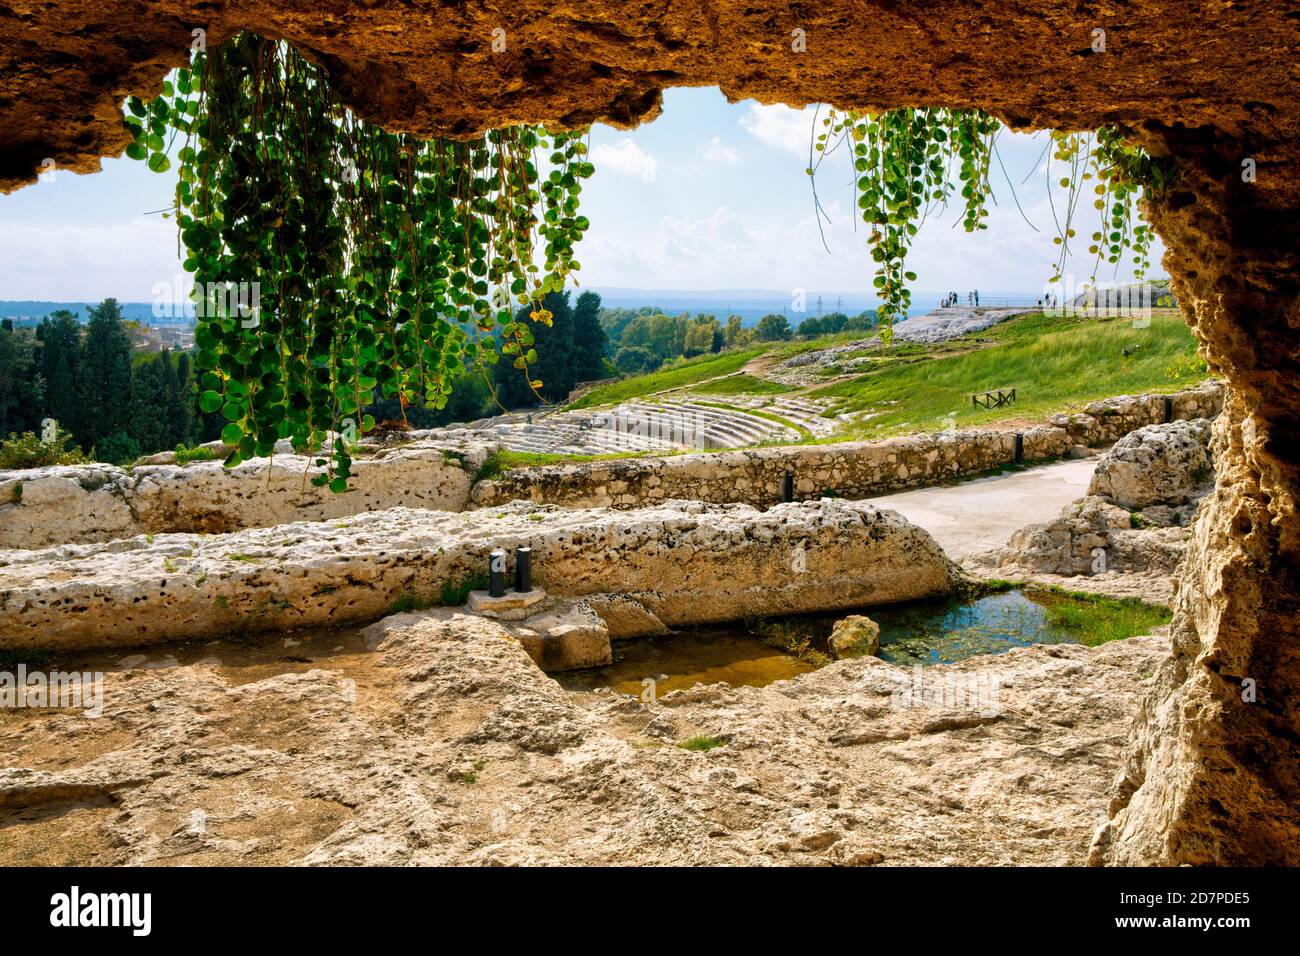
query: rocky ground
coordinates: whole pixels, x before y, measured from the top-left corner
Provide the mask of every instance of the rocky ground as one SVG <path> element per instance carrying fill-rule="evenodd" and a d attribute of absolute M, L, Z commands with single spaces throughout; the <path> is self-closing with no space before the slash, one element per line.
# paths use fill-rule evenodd
<path fill-rule="evenodd" d="M 948 697 L 905 692 L 914 675 L 874 658 L 849 659 L 768 687 L 699 686 L 650 702 L 604 693 L 569 693 L 543 674 L 497 622 L 445 612 L 395 616 L 358 634 L 324 633 L 300 643 L 176 645 L 133 656 L 59 661 L 59 666 L 104 670 L 104 716 L 93 720 L 61 710 L 0 710 L 0 863 L 17 864 L 533 863 L 680 864 L 1082 864 L 1100 822 L 1136 701 L 1167 645 L 1161 637 L 1134 638 L 1091 650 L 1080 646 L 1037 647 L 925 671 L 925 680 L 947 679 Z"/>
<path fill-rule="evenodd" d="M 800 387 L 824 384 L 837 375 L 846 375 L 868 370 L 875 360 L 856 353 L 882 345 L 882 339 L 877 335 L 842 345 L 798 354 L 769 370 L 766 377 L 783 384 Z M 934 344 L 951 340 L 970 333 L 980 331 L 1006 320 L 1034 310 L 957 306 L 936 308 L 928 313 L 906 319 L 894 327 L 895 341 Z"/>
<path fill-rule="evenodd" d="M 655 698 L 566 690 L 538 667 L 608 661 L 610 637 L 659 632 L 669 625 L 904 600 L 953 590 L 958 574 L 928 533 L 871 504 L 827 498 L 766 509 L 676 501 L 632 511 L 567 509 L 521 502 L 460 514 L 404 509 L 213 535 L 171 534 L 2 554 L 0 646 L 44 671 L 84 672 L 98 706 L 93 716 L 33 699 L 0 710 L 0 864 L 544 864 L 1075 865 L 1101 860 L 1114 832 L 1104 828 L 1138 703 L 1170 649 L 1163 634 L 1087 647 L 1044 645 L 913 673 L 866 655 L 762 687 L 697 686 Z M 1163 600 L 1210 470 L 1201 420 L 1137 429 L 1101 458 L 1086 495 L 1053 521 L 1021 530 L 980 573 Z M 438 585 L 481 569 L 489 547 L 531 544 L 540 579 L 570 600 L 546 602 L 517 620 L 494 620 L 450 608 L 391 615 L 365 628 L 325 629 L 326 622 L 375 620 L 409 596 L 428 601 Z M 872 636 L 860 628 L 835 653 L 869 653 Z M 1099 575 L 1091 565 L 1098 546 L 1113 564 Z"/>

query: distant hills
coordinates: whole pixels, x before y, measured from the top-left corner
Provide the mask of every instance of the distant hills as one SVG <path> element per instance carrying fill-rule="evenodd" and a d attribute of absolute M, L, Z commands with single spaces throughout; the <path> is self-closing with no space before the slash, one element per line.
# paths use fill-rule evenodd
<path fill-rule="evenodd" d="M 636 309 L 649 306 L 671 315 L 709 313 L 724 321 L 731 314 L 739 315 L 746 327 L 754 325 L 764 316 L 772 313 L 785 314 L 794 326 L 804 318 L 838 311 L 853 316 L 876 308 L 879 303 L 873 295 L 857 292 L 805 290 L 801 311 L 792 291 L 761 289 L 680 290 L 619 287 L 594 287 L 605 307 Z M 67 309 L 86 321 L 89 309 L 98 303 L 25 300 L 0 300 L 0 317 L 14 320 L 15 324 L 35 324 L 55 310 Z M 125 319 L 151 325 L 168 324 L 192 324 L 192 319 L 154 318 L 152 302 L 119 302 Z M 994 306 L 1033 303 L 1041 293 L 981 289 L 981 304 Z M 913 291 L 911 314 L 925 314 L 937 306 L 944 293 Z M 957 290 L 964 304 L 967 290 Z M 574 290 L 575 294 L 586 291 L 586 287 Z"/>
<path fill-rule="evenodd" d="M 766 314 L 783 314 L 794 324 L 819 313 L 824 315 L 839 311 L 852 316 L 877 308 L 879 301 L 875 296 L 861 292 L 805 290 L 802 310 L 796 311 L 795 294 L 791 291 L 752 289 L 687 290 L 640 289 L 617 287 L 594 287 L 605 307 L 634 309 L 651 305 L 667 314 L 710 313 L 724 321 L 729 314 L 739 315 L 746 327 L 754 325 Z M 996 305 L 1033 303 L 1041 293 L 989 290 L 981 292 L 981 304 Z M 913 291 L 911 315 L 923 314 L 935 308 L 946 293 Z M 967 290 L 959 290 L 963 300 Z"/>
<path fill-rule="evenodd" d="M 87 321 L 89 310 L 100 303 L 43 301 L 35 300 L 0 300 L 0 319 L 7 318 L 14 320 L 15 325 L 35 324 L 54 311 L 65 309 L 76 314 L 83 323 Z M 162 324 L 192 324 L 192 319 L 158 319 L 153 316 L 153 302 L 119 302 L 125 320 L 155 325 Z"/>

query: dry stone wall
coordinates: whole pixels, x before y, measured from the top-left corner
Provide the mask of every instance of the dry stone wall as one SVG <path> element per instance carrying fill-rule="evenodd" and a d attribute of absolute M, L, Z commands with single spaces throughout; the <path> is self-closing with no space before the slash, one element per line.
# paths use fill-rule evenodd
<path fill-rule="evenodd" d="M 129 471 L 102 463 L 0 472 L 0 549 L 109 541 L 145 534 L 202 532 L 217 533 L 310 520 L 327 520 L 399 506 L 454 512 L 520 500 L 587 508 L 636 508 L 676 499 L 769 506 L 783 500 L 784 473 L 794 471 L 796 498 L 807 499 L 827 495 L 855 498 L 972 475 L 1015 462 L 1015 431 L 978 429 L 867 442 L 769 448 L 642 459 L 625 459 L 512 470 L 500 479 L 473 483 L 476 472 L 499 446 L 477 441 L 426 440 L 380 450 L 372 457 L 356 459 L 348 492 L 338 495 L 310 485 L 311 461 L 294 454 L 250 461 L 228 470 L 218 462 L 140 466 Z M 1222 403 L 1222 384 L 1214 382 L 1172 395 L 1123 396 L 1091 404 L 1080 414 L 1054 417 L 1053 424 L 1021 431 L 1026 461 L 1059 457 L 1077 446 L 1109 443 L 1142 426 L 1165 420 L 1166 408 L 1175 420 L 1214 416 Z"/>
<path fill-rule="evenodd" d="M 880 441 L 785 447 L 643 459 L 625 459 L 521 469 L 476 485 L 471 496 L 475 506 L 488 507 L 518 499 L 585 507 L 632 508 L 670 499 L 687 499 L 719 503 L 742 502 L 764 507 L 782 500 L 786 470 L 793 471 L 796 498 L 814 498 L 826 495 L 859 498 L 976 474 L 1016 462 L 1016 431 L 1000 429 L 978 429 L 901 437 Z M 1165 421 L 1214 417 L 1223 405 L 1223 385 L 1217 381 L 1171 395 L 1122 396 L 1090 404 L 1078 414 L 1054 416 L 1051 425 L 1021 430 L 1023 460 L 1059 458 L 1078 446 L 1105 445 L 1142 426 Z"/>

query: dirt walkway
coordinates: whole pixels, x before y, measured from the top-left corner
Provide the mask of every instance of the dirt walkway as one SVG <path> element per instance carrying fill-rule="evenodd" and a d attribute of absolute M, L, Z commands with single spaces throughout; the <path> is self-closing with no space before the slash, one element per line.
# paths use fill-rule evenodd
<path fill-rule="evenodd" d="M 958 561 L 971 554 L 1003 546 L 1015 531 L 1028 524 L 1050 520 L 1067 504 L 1085 495 L 1097 461 L 1094 456 L 1086 459 L 1058 462 L 998 476 L 967 481 L 960 484 L 919 489 L 869 499 L 874 505 L 895 510 L 930 533 L 953 560 Z"/>

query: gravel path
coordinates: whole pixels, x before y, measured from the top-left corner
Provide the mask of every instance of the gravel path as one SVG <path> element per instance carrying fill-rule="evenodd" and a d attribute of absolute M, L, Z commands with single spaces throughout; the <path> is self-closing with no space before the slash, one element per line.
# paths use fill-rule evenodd
<path fill-rule="evenodd" d="M 952 560 L 960 562 L 967 555 L 1003 546 L 1014 532 L 1028 524 L 1047 521 L 1056 517 L 1065 505 L 1085 495 L 1097 462 L 1095 456 L 1086 459 L 1058 462 L 992 477 L 892 494 L 869 499 L 873 505 L 894 510 L 931 533 Z"/>

